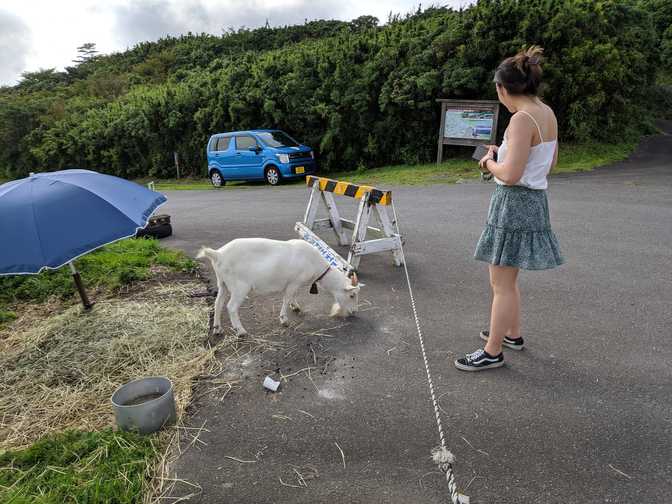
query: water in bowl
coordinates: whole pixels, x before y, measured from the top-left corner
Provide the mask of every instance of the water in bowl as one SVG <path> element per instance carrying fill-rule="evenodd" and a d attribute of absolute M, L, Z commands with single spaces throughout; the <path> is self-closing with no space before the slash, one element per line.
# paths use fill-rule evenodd
<path fill-rule="evenodd" d="M 156 393 L 149 394 L 143 395 L 132 399 L 123 404 L 126 406 L 132 406 L 142 404 L 149 401 L 156 399 L 162 396 L 164 394 Z"/>

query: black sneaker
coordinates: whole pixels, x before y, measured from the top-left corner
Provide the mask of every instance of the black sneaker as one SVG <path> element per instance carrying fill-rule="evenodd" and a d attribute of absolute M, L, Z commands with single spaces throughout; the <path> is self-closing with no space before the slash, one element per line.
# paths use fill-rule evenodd
<path fill-rule="evenodd" d="M 508 348 L 519 351 L 524 349 L 524 341 L 522 337 L 514 339 L 505 336 L 503 340 L 502 345 Z M 486 341 L 488 341 L 489 334 L 489 330 L 484 330 L 480 332 L 480 338 Z"/>
<path fill-rule="evenodd" d="M 481 371 L 487 369 L 500 367 L 504 365 L 503 352 L 496 356 L 492 356 L 482 349 L 479 349 L 470 354 L 466 354 L 465 357 L 455 360 L 455 366 L 459 369 L 465 371 Z"/>

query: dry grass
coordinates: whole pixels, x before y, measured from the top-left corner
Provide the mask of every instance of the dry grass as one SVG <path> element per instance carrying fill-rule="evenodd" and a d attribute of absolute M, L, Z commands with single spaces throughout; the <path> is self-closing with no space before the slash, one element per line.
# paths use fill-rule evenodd
<path fill-rule="evenodd" d="M 208 332 L 208 307 L 205 300 L 188 297 L 191 292 L 202 289 L 202 285 L 192 281 L 173 284 L 152 286 L 147 290 L 129 294 L 126 298 L 100 301 L 90 313 L 82 313 L 80 306 L 71 306 L 60 313 L 47 318 L 40 317 L 41 311 L 27 312 L 0 333 L 0 449 L 26 447 L 44 435 L 69 429 L 98 430 L 113 424 L 110 396 L 118 386 L 134 378 L 156 375 L 166 376 L 173 380 L 178 411 L 181 416 L 190 399 L 193 378 L 218 363 L 214 357 L 216 350 L 205 343 Z"/>

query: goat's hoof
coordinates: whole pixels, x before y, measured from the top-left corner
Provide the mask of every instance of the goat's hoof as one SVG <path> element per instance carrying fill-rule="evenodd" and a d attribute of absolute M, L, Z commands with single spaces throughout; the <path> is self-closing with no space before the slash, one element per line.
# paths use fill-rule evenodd
<path fill-rule="evenodd" d="M 242 338 L 248 335 L 247 331 L 244 329 L 235 329 L 235 333 L 238 338 Z"/>
<path fill-rule="evenodd" d="M 297 304 L 290 304 L 290 308 L 293 312 L 297 313 L 301 311 L 301 307 Z"/>
<path fill-rule="evenodd" d="M 213 326 L 212 332 L 214 333 L 212 334 L 221 334 L 223 332 L 221 326 Z"/>
<path fill-rule="evenodd" d="M 281 317 L 280 320 L 280 324 L 284 326 L 288 326 L 289 324 L 289 319 L 285 317 Z"/>

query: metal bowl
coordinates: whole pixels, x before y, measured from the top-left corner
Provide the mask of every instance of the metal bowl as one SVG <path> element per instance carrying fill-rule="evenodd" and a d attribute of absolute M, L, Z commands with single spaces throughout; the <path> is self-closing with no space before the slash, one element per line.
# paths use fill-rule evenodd
<path fill-rule="evenodd" d="M 176 413 L 172 382 L 164 377 L 149 377 L 132 381 L 119 387 L 113 394 L 111 399 L 117 424 L 120 429 L 136 431 L 142 434 L 148 434 L 157 431 L 167 425 L 174 423 L 176 419 Z"/>

